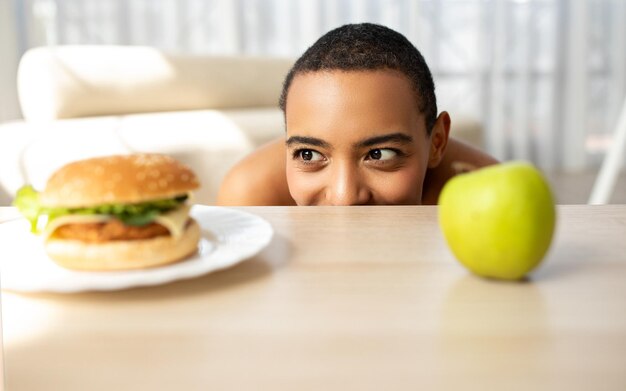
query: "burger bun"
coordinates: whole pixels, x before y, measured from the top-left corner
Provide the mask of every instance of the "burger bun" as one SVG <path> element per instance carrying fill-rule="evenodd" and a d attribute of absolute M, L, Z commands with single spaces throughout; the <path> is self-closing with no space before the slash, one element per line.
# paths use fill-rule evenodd
<path fill-rule="evenodd" d="M 44 244 L 46 252 L 53 261 L 65 268 L 86 271 L 110 271 L 140 269 L 164 265 L 182 260 L 196 251 L 200 235 L 200 228 L 196 221 L 190 218 L 185 229 L 180 237 L 162 236 L 139 240 L 119 240 L 101 243 L 90 243 L 77 240 L 50 237 Z"/>

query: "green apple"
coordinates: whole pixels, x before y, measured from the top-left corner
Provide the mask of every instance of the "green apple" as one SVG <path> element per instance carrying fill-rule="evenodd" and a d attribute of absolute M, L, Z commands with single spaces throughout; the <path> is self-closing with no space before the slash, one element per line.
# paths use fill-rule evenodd
<path fill-rule="evenodd" d="M 555 226 L 556 215 L 553 195 L 545 179 L 532 164 L 524 162 L 508 162 L 461 174 L 449 180 L 443 188 L 439 198 L 439 223 L 448 244 L 457 259 L 472 272 L 483 277 L 511 280 L 521 279 L 541 262 L 551 243 Z"/>

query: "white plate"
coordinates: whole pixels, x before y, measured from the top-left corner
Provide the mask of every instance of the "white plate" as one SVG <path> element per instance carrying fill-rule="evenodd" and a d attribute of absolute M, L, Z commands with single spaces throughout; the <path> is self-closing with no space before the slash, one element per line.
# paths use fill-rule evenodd
<path fill-rule="evenodd" d="M 114 272 L 80 272 L 62 268 L 48 258 L 44 251 L 40 238 L 30 233 L 27 221 L 23 219 L 0 224 L 0 272 L 2 289 L 26 292 L 74 292 L 94 290 L 115 290 L 138 286 L 155 285 L 198 276 L 214 271 L 232 266 L 256 254 L 270 242 L 273 232 L 271 225 L 263 219 L 255 215 L 227 208 L 195 205 L 190 213 L 198 222 L 202 230 L 202 236 L 197 253 L 185 260 L 177 263 L 149 269 Z"/>

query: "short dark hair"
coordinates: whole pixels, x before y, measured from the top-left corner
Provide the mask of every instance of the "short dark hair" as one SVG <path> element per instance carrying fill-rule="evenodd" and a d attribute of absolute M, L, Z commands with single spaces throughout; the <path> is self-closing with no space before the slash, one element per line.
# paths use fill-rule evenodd
<path fill-rule="evenodd" d="M 293 80 L 296 75 L 319 71 L 330 71 L 334 70 L 353 71 L 387 69 L 396 70 L 407 76 L 416 94 L 418 110 L 424 113 L 428 134 L 430 135 L 437 116 L 437 107 L 434 82 L 430 71 L 423 57 L 417 48 L 403 35 L 387 27 L 369 23 L 347 24 L 330 31 L 317 40 L 295 63 L 285 78 L 279 103 L 281 110 L 285 112 L 288 91 Z"/>

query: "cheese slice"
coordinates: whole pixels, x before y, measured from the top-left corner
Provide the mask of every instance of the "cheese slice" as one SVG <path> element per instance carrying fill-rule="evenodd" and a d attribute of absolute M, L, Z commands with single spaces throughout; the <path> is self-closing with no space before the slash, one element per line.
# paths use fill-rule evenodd
<path fill-rule="evenodd" d="M 179 238 L 183 234 L 187 220 L 189 216 L 190 205 L 184 204 L 178 208 L 156 217 L 153 222 L 157 223 L 165 227 L 173 238 Z M 42 235 L 44 240 L 51 236 L 59 227 L 69 224 L 77 224 L 100 223 L 108 221 L 114 218 L 114 216 L 108 215 L 71 215 L 71 214 L 56 218 L 47 225 Z"/>
<path fill-rule="evenodd" d="M 189 204 L 185 204 L 165 214 L 157 216 L 154 221 L 155 222 L 165 227 L 169 230 L 172 237 L 176 239 L 182 236 L 185 228 L 185 225 L 189 217 L 189 211 L 191 207 Z"/>

